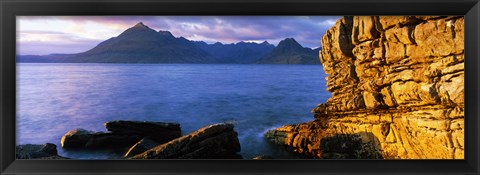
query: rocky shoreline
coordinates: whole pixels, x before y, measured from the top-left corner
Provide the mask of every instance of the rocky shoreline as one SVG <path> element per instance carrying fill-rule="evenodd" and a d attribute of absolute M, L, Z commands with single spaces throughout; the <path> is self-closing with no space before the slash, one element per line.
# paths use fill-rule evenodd
<path fill-rule="evenodd" d="M 62 138 L 60 143 L 63 149 L 84 150 L 96 150 L 100 149 L 111 150 L 125 150 L 124 155 L 124 159 L 242 159 L 240 152 L 240 144 L 233 124 L 223 123 L 209 125 L 187 135 L 181 136 L 181 131 L 180 124 L 176 123 L 151 122 L 143 121 L 111 121 L 104 124 L 108 132 L 99 132 L 89 131 L 80 128 L 67 132 Z M 47 143 L 42 145 L 37 145 L 29 144 L 16 146 L 16 159 L 70 159 L 57 154 L 56 144 Z"/>

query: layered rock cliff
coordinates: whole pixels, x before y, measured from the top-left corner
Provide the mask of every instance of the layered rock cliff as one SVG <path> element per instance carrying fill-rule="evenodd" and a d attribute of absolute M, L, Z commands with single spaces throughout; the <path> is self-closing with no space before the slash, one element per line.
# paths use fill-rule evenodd
<path fill-rule="evenodd" d="M 313 110 L 315 120 L 305 123 L 284 126 L 268 132 L 265 136 L 275 143 L 286 145 L 295 151 L 316 158 L 401 158 L 424 159 L 464 159 L 464 17 L 420 16 L 356 16 L 342 18 L 323 35 L 320 57 L 324 70 L 328 74 L 327 81 L 328 91 L 332 92 L 331 98 Z"/>

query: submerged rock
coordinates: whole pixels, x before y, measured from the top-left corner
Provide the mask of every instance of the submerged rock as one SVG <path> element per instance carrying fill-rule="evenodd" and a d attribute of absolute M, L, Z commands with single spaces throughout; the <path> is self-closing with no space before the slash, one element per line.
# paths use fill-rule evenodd
<path fill-rule="evenodd" d="M 200 129 L 194 132 L 153 148 L 138 155 L 132 157 L 132 159 L 217 159 L 238 158 L 242 158 L 237 153 L 241 150 L 239 141 L 237 137 L 237 133 L 233 130 L 234 126 L 233 124 L 215 124 Z"/>
<path fill-rule="evenodd" d="M 77 129 L 68 132 L 63 136 L 61 140 L 61 144 L 63 148 L 119 148 L 131 146 L 143 138 L 139 135 L 126 134 L 110 133 L 88 131 L 84 129 Z"/>
<path fill-rule="evenodd" d="M 107 130 L 113 133 L 135 135 L 147 136 L 151 139 L 161 143 L 164 143 L 179 137 L 181 136 L 181 131 L 180 124 L 176 123 L 155 122 L 139 121 L 128 121 L 119 120 L 115 121 L 111 121 L 104 124 Z"/>
<path fill-rule="evenodd" d="M 66 158 L 58 155 L 57 152 L 56 145 L 51 143 L 41 144 L 33 144 L 17 145 L 15 155 L 16 153 L 16 159 L 68 159 Z"/>

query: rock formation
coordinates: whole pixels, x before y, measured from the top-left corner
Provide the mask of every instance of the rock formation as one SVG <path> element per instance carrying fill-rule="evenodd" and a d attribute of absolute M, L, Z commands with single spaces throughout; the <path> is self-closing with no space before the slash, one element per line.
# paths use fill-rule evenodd
<path fill-rule="evenodd" d="M 51 143 L 47 143 L 42 145 L 33 144 L 17 145 L 16 148 L 15 152 L 16 156 L 16 159 L 68 159 L 66 158 L 58 155 L 57 152 L 56 145 Z"/>
<path fill-rule="evenodd" d="M 63 148 L 77 148 L 98 149 L 102 149 L 119 148 L 131 146 L 143 138 L 139 135 L 125 134 L 110 133 L 89 131 L 80 128 L 68 132 L 63 136 L 61 140 L 61 144 Z"/>
<path fill-rule="evenodd" d="M 125 154 L 124 157 L 131 157 L 144 152 L 159 145 L 160 145 L 160 143 L 147 137 L 145 138 L 144 138 L 131 147 L 129 149 Z"/>
<path fill-rule="evenodd" d="M 266 137 L 276 143 L 291 147 L 297 152 L 317 158 L 351 158 L 381 158 L 375 153 L 380 153 L 382 158 L 431 159 L 464 159 L 464 18 L 460 16 L 356 16 L 342 18 L 323 35 L 320 60 L 327 75 L 327 90 L 332 92 L 332 97 L 312 111 L 316 119 L 310 122 L 284 126 L 268 132 Z M 331 139 L 340 137 L 344 139 L 335 142 L 341 145 L 345 145 L 343 150 L 330 148 Z M 348 145 L 356 140 L 361 144 Z M 354 154 L 348 150 L 357 150 Z"/>
<path fill-rule="evenodd" d="M 61 144 L 63 148 L 108 148 L 117 148 L 130 147 L 142 139 L 148 137 L 159 143 L 164 143 L 179 137 L 181 136 L 180 124 L 176 123 L 149 122 L 135 121 L 123 121 L 111 121 L 104 124 L 109 132 L 100 132 L 88 131 L 84 129 L 78 129 L 67 132 L 61 139 Z"/>
<path fill-rule="evenodd" d="M 132 157 L 132 159 L 216 159 L 237 158 L 241 158 L 241 156 L 237 154 L 240 150 L 240 144 L 236 132 L 232 129 L 235 127 L 231 124 L 215 124 L 200 129 L 194 132 L 158 146 Z"/>
<path fill-rule="evenodd" d="M 63 148 L 90 149 L 111 149 L 124 150 L 124 148 L 129 148 L 123 157 L 134 159 L 241 159 L 242 157 L 237 153 L 241 150 L 237 132 L 233 130 L 234 124 L 218 124 L 207 126 L 187 135 L 181 137 L 180 125 L 175 123 L 128 121 L 119 121 L 111 121 L 104 124 L 109 132 L 95 132 L 82 129 L 78 129 L 67 132 L 62 138 L 61 143 Z M 57 147 L 53 144 L 53 148 Z M 28 158 L 33 157 L 22 156 Z"/>

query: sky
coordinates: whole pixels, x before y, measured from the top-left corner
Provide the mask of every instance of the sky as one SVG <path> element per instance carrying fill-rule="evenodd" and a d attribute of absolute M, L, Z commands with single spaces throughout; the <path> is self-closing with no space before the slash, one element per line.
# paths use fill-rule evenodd
<path fill-rule="evenodd" d="M 294 38 L 304 47 L 316 48 L 320 47 L 320 39 L 323 35 L 340 17 L 336 16 L 17 16 L 17 54 L 22 55 L 45 55 L 57 53 L 78 53 L 86 51 L 94 47 L 104 40 L 117 36 L 122 32 L 140 22 L 155 30 L 169 31 L 176 37 L 184 37 L 190 40 L 199 41 L 204 41 L 208 43 L 220 42 L 225 44 L 236 43 L 241 41 L 248 42 L 255 42 L 259 43 L 265 41 L 275 45 L 280 41 L 286 38 Z"/>

